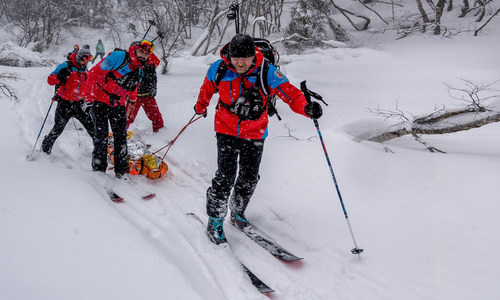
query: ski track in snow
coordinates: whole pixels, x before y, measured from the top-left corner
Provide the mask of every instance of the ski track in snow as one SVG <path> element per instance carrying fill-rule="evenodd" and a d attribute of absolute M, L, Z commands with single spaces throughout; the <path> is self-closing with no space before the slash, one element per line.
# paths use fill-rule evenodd
<path fill-rule="evenodd" d="M 85 131 L 76 135 L 67 133 L 75 130 L 71 120 L 54 146 L 53 153 L 49 156 L 39 152 L 39 146 L 43 138 L 43 133 L 37 146 L 37 156 L 46 157 L 57 166 L 78 171 L 82 169 L 89 174 L 89 185 L 100 193 L 102 198 L 106 201 L 142 234 L 143 238 L 161 253 L 165 260 L 174 263 L 180 274 L 194 282 L 192 289 L 203 299 L 223 298 L 228 299 L 241 299 L 243 294 L 245 299 L 266 299 L 250 283 L 236 261 L 232 259 L 231 255 L 211 244 L 198 224 L 192 222 L 186 213 L 192 211 L 204 217 L 205 192 L 211 181 L 211 176 L 198 172 L 196 164 L 181 156 L 180 160 L 169 156 L 165 158 L 170 168 L 164 178 L 154 181 L 143 178 L 132 177 L 129 184 L 116 184 L 116 180 L 110 179 L 114 184 L 114 190 L 125 199 L 123 203 L 112 203 L 101 185 L 97 182 L 90 169 L 92 145 Z M 289 263 L 280 261 L 236 229 L 226 221 L 225 226 L 230 244 L 235 254 L 262 280 L 277 292 L 269 296 L 273 299 L 330 299 L 328 293 L 315 290 L 313 285 L 309 288 L 297 271 L 307 267 L 307 256 L 304 261 Z M 295 230 L 293 224 L 274 210 L 272 206 L 259 199 L 254 202 L 273 214 L 277 221 L 283 222 L 280 227 L 289 227 L 289 234 L 282 236 L 274 234 L 273 238 L 294 253 L 293 245 L 302 241 L 290 238 Z M 46 99 L 34 96 L 39 94 L 42 83 L 38 82 L 32 89 L 31 98 L 38 98 L 38 111 L 35 113 L 25 106 L 25 115 L 43 115 L 39 119 L 43 122 L 44 110 Z M 193 269 L 182 263 L 183 256 L 187 255 L 200 263 Z M 53 113 L 58 102 L 54 102 L 51 113 L 46 121 L 44 133 L 53 126 Z M 149 200 L 140 199 L 140 191 L 156 192 L 156 198 Z M 272 235 L 273 229 L 265 228 L 265 232 Z M 232 272 L 239 275 L 235 277 L 226 277 Z M 338 277 L 340 281 L 345 274 L 341 273 Z M 272 273 L 261 271 L 273 269 Z M 224 268 L 225 272 L 220 272 L 218 268 Z M 337 261 L 340 257 L 331 257 Z M 81 147 L 74 147 L 78 142 Z M 110 177 L 115 173 L 109 171 Z M 203 209 L 193 210 L 197 207 Z M 228 266 L 229 261 L 233 262 Z"/>
<path fill-rule="evenodd" d="M 324 95 L 330 104 L 320 122 L 359 246 L 367 250 L 360 258 L 349 253 L 353 245 L 311 121 L 294 115 L 283 103 L 278 103 L 284 122 L 269 121 L 275 138 L 268 138 L 263 159 L 262 179 L 248 209 L 247 217 L 280 244 L 305 260 L 298 263 L 281 262 L 226 222 L 225 226 L 232 251 L 263 281 L 276 291 L 270 298 L 287 300 L 336 299 L 495 299 L 498 259 L 489 252 L 497 247 L 495 219 L 498 171 L 491 168 L 498 162 L 497 124 L 453 135 L 425 137 L 425 141 L 449 154 L 429 154 L 410 137 L 403 137 L 382 145 L 364 141 L 365 137 L 389 125 L 366 117 L 361 111 L 378 103 L 391 108 L 397 96 L 405 110 L 426 112 L 446 95 L 440 84 L 459 74 L 469 74 L 474 81 L 491 82 L 490 74 L 497 75 L 490 66 L 499 62 L 474 61 L 477 69 L 463 68 L 455 62 L 441 65 L 445 53 L 448 60 L 459 60 L 442 43 L 452 43 L 457 53 L 470 46 L 470 53 L 477 52 L 475 43 L 462 43 L 457 38 L 429 43 L 425 40 L 407 39 L 398 43 L 412 52 L 411 58 L 399 51 L 355 49 L 319 50 L 305 56 L 289 56 L 289 79 L 294 83 L 301 82 L 299 76 L 308 77 L 311 88 Z M 185 214 L 190 211 L 205 217 L 205 192 L 211 181 L 216 161 L 213 132 L 213 98 L 208 117 L 189 128 L 165 158 L 170 168 L 164 178 L 154 181 L 141 177 L 132 177 L 130 185 L 110 180 L 118 193 L 126 199 L 123 203 L 111 203 L 90 167 L 92 143 L 86 132 L 76 129 L 71 120 L 57 141 L 50 156 L 39 152 L 41 140 L 53 125 L 54 103 L 35 151 L 37 167 L 50 165 L 68 172 L 86 183 L 94 196 L 87 201 L 109 203 L 110 211 L 134 227 L 147 246 L 151 246 L 186 285 L 195 299 L 267 299 L 256 291 L 231 255 L 209 242 L 202 227 Z M 170 95 L 158 99 L 160 107 L 165 110 L 166 129 L 152 136 L 148 119 L 138 117 L 136 134 L 157 149 L 170 140 L 191 116 L 196 91 L 192 82 L 182 84 L 196 75 L 200 85 L 210 58 L 188 58 L 174 63 L 171 76 L 160 82 L 161 91 L 173 91 Z M 50 104 L 54 88 L 46 84 L 46 69 L 22 71 L 30 85 L 20 83 L 20 102 L 14 104 L 18 117 L 15 121 L 19 138 L 30 152 Z M 425 67 L 414 66 L 428 61 L 438 72 L 426 73 L 432 78 L 422 77 Z M 156 198 L 149 200 L 139 199 L 143 192 L 156 192 Z M 422 55 L 420 44 L 436 55 Z M 411 64 L 404 73 L 399 70 L 402 62 Z M 383 146 L 389 146 L 396 154 L 384 153 Z M 491 57 L 489 47 L 482 48 Z M 336 71 L 327 73 L 319 68 Z M 287 138 L 289 133 L 298 139 Z"/>

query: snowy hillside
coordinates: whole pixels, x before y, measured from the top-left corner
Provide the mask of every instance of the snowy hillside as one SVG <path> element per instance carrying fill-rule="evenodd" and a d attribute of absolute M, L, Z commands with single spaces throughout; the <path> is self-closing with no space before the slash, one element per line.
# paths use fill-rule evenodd
<path fill-rule="evenodd" d="M 496 123 L 469 131 L 437 136 L 423 136 L 423 140 L 448 154 L 430 153 L 410 137 L 395 139 L 383 145 L 361 140 L 363 135 L 386 127 L 388 122 L 367 112 L 368 108 L 398 109 L 416 115 L 431 112 L 436 106 L 457 104 L 449 97 L 443 82 L 459 85 L 461 77 L 477 83 L 490 83 L 500 78 L 500 22 L 496 18 L 487 35 L 476 37 L 461 35 L 451 39 L 416 37 L 380 44 L 373 48 L 316 50 L 303 55 L 283 57 L 283 70 L 294 85 L 306 79 L 310 89 L 322 95 L 328 103 L 319 122 L 358 245 L 366 250 L 360 257 L 350 254 L 353 243 L 312 121 L 295 114 L 282 102 L 277 105 L 283 121 L 271 120 L 261 168 L 261 180 L 248 209 L 247 217 L 293 253 L 305 259 L 291 264 L 281 262 L 226 223 L 227 236 L 233 252 L 266 283 L 276 290 L 270 299 L 500 299 L 500 247 L 498 219 L 500 186 L 500 124 Z M 222 249 L 210 244 L 200 224 L 185 213 L 193 212 L 205 218 L 205 192 L 216 169 L 215 135 L 213 131 L 214 97 L 207 117 L 189 126 L 172 147 L 165 159 L 170 169 L 165 178 L 155 181 L 135 177 L 130 185 L 109 180 L 126 199 L 122 204 L 109 201 L 101 185 L 104 179 L 92 173 L 90 163 L 92 143 L 80 124 L 70 122 L 49 156 L 35 152 L 35 161 L 27 161 L 50 103 L 53 90 L 45 81 L 52 68 L 18 68 L 2 66 L 0 71 L 17 72 L 24 80 L 9 83 L 18 90 L 19 103 L 0 98 L 4 111 L 0 120 L 3 161 L 0 176 L 0 299 L 83 299 L 266 299 L 250 283 L 234 259 Z M 153 135 L 150 124 L 142 111 L 131 129 L 155 150 L 172 140 L 193 115 L 193 106 L 208 66 L 216 57 L 192 57 L 187 54 L 175 59 L 169 75 L 159 77 L 158 101 L 167 128 Z M 156 192 L 156 198 L 146 201 L 138 196 L 145 191 Z M 53 106 L 41 137 L 53 125 Z M 388 146 L 394 153 L 383 151 Z"/>

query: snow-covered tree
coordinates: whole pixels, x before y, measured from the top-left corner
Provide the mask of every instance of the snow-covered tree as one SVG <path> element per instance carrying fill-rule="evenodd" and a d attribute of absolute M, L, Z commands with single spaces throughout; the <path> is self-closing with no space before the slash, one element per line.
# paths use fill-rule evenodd
<path fill-rule="evenodd" d="M 325 26 L 325 14 L 330 13 L 330 8 L 326 2 L 322 0 L 299 0 L 296 5 L 292 10 L 291 15 L 291 20 L 285 31 L 286 37 L 284 44 L 288 51 L 292 53 L 299 53 L 305 49 L 319 47 L 323 46 L 323 41 L 327 39 L 327 32 Z"/>

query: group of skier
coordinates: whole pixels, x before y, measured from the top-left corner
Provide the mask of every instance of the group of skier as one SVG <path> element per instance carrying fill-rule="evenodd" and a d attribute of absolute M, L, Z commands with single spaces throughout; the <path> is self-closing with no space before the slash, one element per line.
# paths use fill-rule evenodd
<path fill-rule="evenodd" d="M 230 207 L 230 222 L 242 231 L 250 225 L 244 213 L 259 181 L 259 169 L 265 140 L 267 135 L 269 99 L 275 95 L 282 99 L 296 113 L 314 119 L 322 117 L 322 108 L 318 102 L 307 103 L 303 92 L 291 84 L 284 74 L 271 64 L 266 63 L 266 75 L 263 71 L 266 60 L 250 35 L 237 33 L 220 51 L 221 58 L 210 66 L 202 84 L 194 110 L 197 115 L 208 116 L 207 108 L 215 92 L 219 94 L 214 120 L 217 143 L 217 169 L 211 185 L 206 192 L 206 207 L 208 218 L 207 235 L 215 245 L 227 242 L 223 228 L 223 223 Z M 161 61 L 153 54 L 154 46 L 150 40 L 143 40 L 132 43 L 127 51 L 118 49 L 110 53 L 88 72 L 86 64 L 93 59 L 86 47 L 70 55 L 67 62 L 61 64 L 48 76 L 49 85 L 60 85 L 53 99 L 58 100 L 54 127 L 42 142 L 42 151 L 49 154 L 56 139 L 62 132 L 69 119 L 73 117 L 79 120 L 93 139 L 92 167 L 94 171 L 106 172 L 107 166 L 106 150 L 108 137 L 108 121 L 111 126 L 114 142 L 114 170 L 117 178 L 122 178 L 127 171 L 127 129 L 134 120 L 141 104 L 152 122 L 154 133 L 164 126 L 155 100 L 157 80 L 155 69 Z M 92 111 L 92 118 L 85 112 Z"/>
<path fill-rule="evenodd" d="M 155 70 L 159 63 L 159 59 L 153 54 L 154 44 L 148 40 L 143 40 L 132 43 L 128 50 L 117 49 L 104 58 L 88 72 L 87 65 L 93 58 L 88 47 L 83 47 L 76 52 L 70 53 L 67 61 L 60 64 L 48 77 L 48 83 L 56 86 L 56 93 L 53 99 L 59 102 L 56 109 L 54 127 L 42 142 L 42 151 L 50 155 L 54 143 L 58 136 L 63 132 L 64 128 L 71 117 L 78 118 L 94 141 L 94 149 L 92 155 L 92 167 L 94 171 L 107 171 L 107 154 L 108 120 L 112 130 L 114 139 L 114 160 L 116 176 L 121 178 L 126 173 L 128 168 L 126 140 L 128 126 L 134 120 L 139 108 L 146 102 L 149 106 L 144 106 L 148 116 L 153 121 L 153 131 L 156 132 L 163 127 L 163 120 L 155 101 L 157 79 Z M 142 76 L 146 68 L 148 76 Z M 134 107 L 129 109 L 131 113 L 127 114 L 127 107 Z"/>

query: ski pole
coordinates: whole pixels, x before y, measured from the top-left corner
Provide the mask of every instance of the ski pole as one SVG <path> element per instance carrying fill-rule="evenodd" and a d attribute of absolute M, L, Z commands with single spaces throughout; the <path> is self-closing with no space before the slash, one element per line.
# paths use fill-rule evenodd
<path fill-rule="evenodd" d="M 355 247 L 350 252 L 355 255 L 357 254 L 361 260 L 360 252 L 361 254 L 364 249 L 358 248 L 353 232 L 343 200 L 340 191 L 333 169 L 326 147 L 321 133 L 317 119 L 313 119 L 314 124 L 317 130 L 327 162 L 329 167 L 332 178 L 338 195 L 345 218 Z M 320 95 L 309 90 L 306 85 L 306 81 L 301 81 L 301 89 L 305 96 L 307 103 L 311 103 L 311 96 L 325 103 Z"/>
<path fill-rule="evenodd" d="M 52 106 L 54 102 L 55 96 L 52 100 L 46 115 L 41 127 L 38 135 L 32 150 L 30 154 L 27 157 L 28 160 L 31 161 L 33 160 L 33 156 L 32 156 L 34 152 L 35 148 L 40 136 L 47 119 L 48 116 L 50 112 Z"/>

